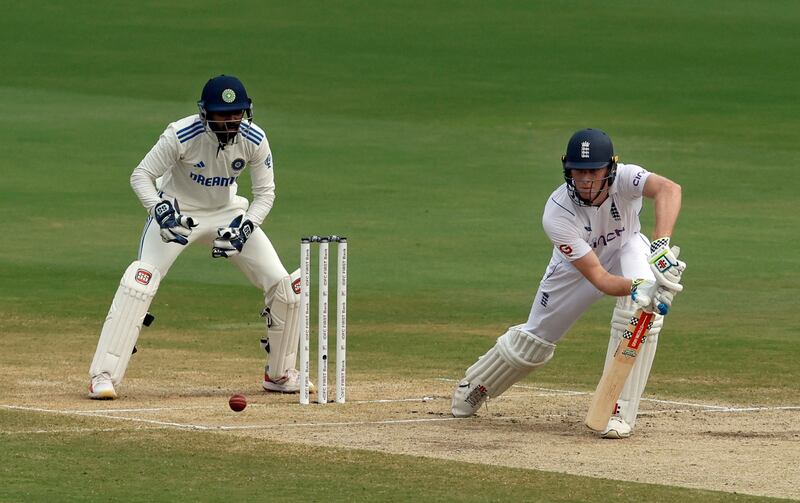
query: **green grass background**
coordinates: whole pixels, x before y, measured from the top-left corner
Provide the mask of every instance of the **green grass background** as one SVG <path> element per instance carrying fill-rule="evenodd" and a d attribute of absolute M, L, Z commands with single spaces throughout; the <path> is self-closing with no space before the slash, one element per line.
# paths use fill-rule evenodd
<path fill-rule="evenodd" d="M 168 122 L 193 113 L 204 81 L 220 72 L 240 76 L 255 102 L 256 122 L 268 132 L 275 160 L 278 199 L 264 227 L 290 270 L 297 266 L 297 237 L 314 233 L 339 233 L 350 237 L 350 370 L 397 376 L 456 378 L 507 326 L 523 321 L 552 248 L 539 225 L 544 201 L 561 179 L 559 158 L 572 131 L 586 126 L 608 130 L 623 161 L 636 163 L 678 181 L 684 188 L 684 206 L 674 237 L 688 264 L 685 285 L 666 324 L 647 394 L 747 405 L 796 405 L 800 377 L 796 291 L 799 277 L 793 239 L 798 227 L 798 78 L 800 5 L 795 2 L 683 1 L 664 3 L 571 0 L 556 2 L 187 2 L 46 2 L 4 4 L 0 25 L 2 44 L 0 106 L 5 116 L 0 206 L 7 230 L 0 252 L 0 364 L 25 366 L 36 352 L 65 348 L 81 354 L 87 366 L 117 281 L 135 255 L 145 214 L 127 183 L 129 175 Z M 171 270 L 151 308 L 159 320 L 140 343 L 196 351 L 199 359 L 225 353 L 253 356 L 260 333 L 261 296 L 230 265 L 209 259 L 207 250 L 189 249 Z M 427 464 L 458 473 L 465 465 L 379 455 L 325 451 L 332 458 L 358 458 L 342 485 L 343 499 L 368 499 L 376 487 L 357 484 L 369 467 L 418 474 L 417 495 L 445 499 L 529 499 L 496 492 L 510 483 L 507 469 L 481 468 L 486 482 L 460 494 L 438 492 L 458 477 L 436 479 Z M 605 299 L 588 312 L 561 343 L 555 359 L 531 379 L 543 385 L 592 390 L 602 368 L 612 299 Z M 49 499 L 45 487 L 20 483 L 41 438 L 0 438 L 5 444 L 0 499 Z M 567 500 L 558 488 L 590 487 L 587 495 L 603 493 L 603 481 L 560 477 L 535 489 L 542 499 Z M 104 438 L 90 442 L 57 438 L 44 441 L 52 449 L 98 457 Z M 49 470 L 78 478 L 80 468 L 66 456 L 48 455 L 36 462 Z M 179 463 L 172 485 L 201 480 L 197 466 Z M 154 440 L 145 435 L 109 441 L 132 453 Z M 215 452 L 214 465 L 238 471 L 237 453 Z M 241 483 L 243 492 L 254 491 L 265 482 L 258 473 Z M 299 483 L 295 499 L 314 499 L 313 484 Z M 551 475 L 519 471 L 526 483 Z M 298 460 L 286 447 L 258 446 L 281 450 L 289 463 Z M 144 452 L 145 461 L 166 455 L 156 449 Z M 652 207 L 643 213 L 644 229 L 651 228 Z M 0 413 L 4 424 L 19 414 Z"/>

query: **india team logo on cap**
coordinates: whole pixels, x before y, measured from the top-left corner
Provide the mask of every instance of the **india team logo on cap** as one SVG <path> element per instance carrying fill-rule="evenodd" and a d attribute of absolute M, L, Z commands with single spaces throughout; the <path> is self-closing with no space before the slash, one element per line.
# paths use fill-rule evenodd
<path fill-rule="evenodd" d="M 222 93 L 222 97 L 223 101 L 227 103 L 231 103 L 235 101 L 236 97 L 236 93 L 231 89 L 225 89 Z"/>
<path fill-rule="evenodd" d="M 590 156 L 590 142 L 586 141 L 582 142 L 581 143 L 581 158 L 589 158 Z"/>

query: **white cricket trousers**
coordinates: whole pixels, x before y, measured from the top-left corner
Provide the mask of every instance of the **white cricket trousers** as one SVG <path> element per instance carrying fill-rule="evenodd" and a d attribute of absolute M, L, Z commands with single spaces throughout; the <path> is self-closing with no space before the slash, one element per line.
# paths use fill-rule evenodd
<path fill-rule="evenodd" d="M 528 320 L 521 328 L 553 343 L 561 339 L 584 312 L 595 302 L 605 295 L 597 289 L 569 262 L 552 260 L 544 274 L 533 302 Z M 631 239 L 620 248 L 616 261 L 609 269 L 610 273 L 633 279 L 640 278 L 654 280 L 654 276 L 647 261 L 649 254 L 649 240 L 637 232 Z"/>
<path fill-rule="evenodd" d="M 197 244 L 207 248 L 210 260 L 213 240 L 217 237 L 217 228 L 228 227 L 233 219 L 245 213 L 249 203 L 245 198 L 237 196 L 231 205 L 211 211 L 199 211 L 181 207 L 181 212 L 191 217 L 199 224 L 188 238 L 188 244 L 184 246 L 176 243 L 166 243 L 161 239 L 159 225 L 152 217 L 148 218 L 142 234 L 139 250 L 139 260 L 154 266 L 160 271 L 163 279 L 176 259 L 187 247 Z M 288 274 L 269 239 L 259 227 L 255 227 L 253 232 L 245 244 L 241 253 L 230 258 L 218 258 L 214 260 L 231 262 L 242 271 L 251 283 L 269 295 L 278 282 Z"/>

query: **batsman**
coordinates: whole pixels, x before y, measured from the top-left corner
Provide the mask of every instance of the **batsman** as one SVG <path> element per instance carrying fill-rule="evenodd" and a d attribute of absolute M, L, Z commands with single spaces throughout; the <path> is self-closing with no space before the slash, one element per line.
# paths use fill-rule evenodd
<path fill-rule="evenodd" d="M 210 257 L 232 263 L 264 294 L 267 335 L 260 344 L 269 353 L 262 386 L 266 391 L 299 392 L 299 378 L 295 367 L 299 334 L 299 271 L 288 274 L 269 239 L 260 227 L 270 211 L 275 198 L 275 183 L 272 154 L 265 132 L 253 122 L 252 103 L 241 81 L 234 76 L 220 75 L 209 80 L 202 90 L 197 113 L 169 124 L 149 152 L 134 170 L 130 178 L 131 186 L 149 215 L 142 233 L 137 257 L 124 272 L 104 323 L 90 368 L 89 397 L 93 399 L 115 399 L 151 302 L 174 261 L 188 246 L 196 244 L 207 247 Z M 237 181 L 248 167 L 252 189 L 252 202 L 237 194 Z"/>
<path fill-rule="evenodd" d="M 635 426 L 640 400 L 648 379 L 663 323 L 676 293 L 682 290 L 681 279 L 686 264 L 678 259 L 679 248 L 670 243 L 681 205 L 681 187 L 673 181 L 633 164 L 620 164 L 609 135 L 598 129 L 583 129 L 573 134 L 562 157 L 564 183 L 551 194 L 545 205 L 542 221 L 545 232 L 553 244 L 552 257 L 544 273 L 526 322 L 509 328 L 484 355 L 468 368 L 455 389 L 452 401 L 452 413 L 456 418 L 473 416 L 488 398 L 496 398 L 535 369 L 545 365 L 553 356 L 557 343 L 592 304 L 605 295 L 618 297 L 611 318 L 610 338 L 605 363 L 608 367 L 620 342 L 627 333 L 629 323 L 638 309 L 655 313 L 650 330 L 622 390 L 614 412 L 599 436 L 616 439 L 630 437 Z M 641 233 L 640 214 L 644 197 L 654 200 L 655 223 L 651 241 Z"/>

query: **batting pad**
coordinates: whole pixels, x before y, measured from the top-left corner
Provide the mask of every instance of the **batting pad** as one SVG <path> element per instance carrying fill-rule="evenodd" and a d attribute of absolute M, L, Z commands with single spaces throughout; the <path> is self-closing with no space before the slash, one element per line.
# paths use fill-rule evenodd
<path fill-rule="evenodd" d="M 274 378 L 278 378 L 285 374 L 287 370 L 295 368 L 299 341 L 300 291 L 300 270 L 296 269 L 291 275 L 282 278 L 276 288 L 271 301 L 267 305 L 270 314 L 266 317 L 267 331 L 270 351 L 266 372 Z"/>
<path fill-rule="evenodd" d="M 134 261 L 125 271 L 104 323 L 96 351 L 90 369 L 90 377 L 105 372 L 109 374 L 114 385 L 118 385 L 123 377 L 149 307 L 160 283 L 161 274 L 154 266 L 140 261 Z"/>
<path fill-rule="evenodd" d="M 659 333 L 663 325 L 663 316 L 655 315 L 652 324 L 624 386 L 617 403 L 619 416 L 633 428 L 635 424 L 641 397 L 646 385 L 652 366 L 657 346 Z M 611 319 L 611 332 L 605 365 L 609 365 L 628 325 L 637 308 L 630 297 L 619 297 Z"/>
<path fill-rule="evenodd" d="M 533 334 L 522 330 L 517 326 L 511 328 L 504 334 L 498 338 L 496 344 L 474 364 L 466 372 L 466 379 L 473 383 L 478 382 L 487 388 L 489 397 L 495 397 L 499 396 L 512 385 L 522 379 L 535 369 L 545 364 L 552 358 L 556 345 Z"/>

